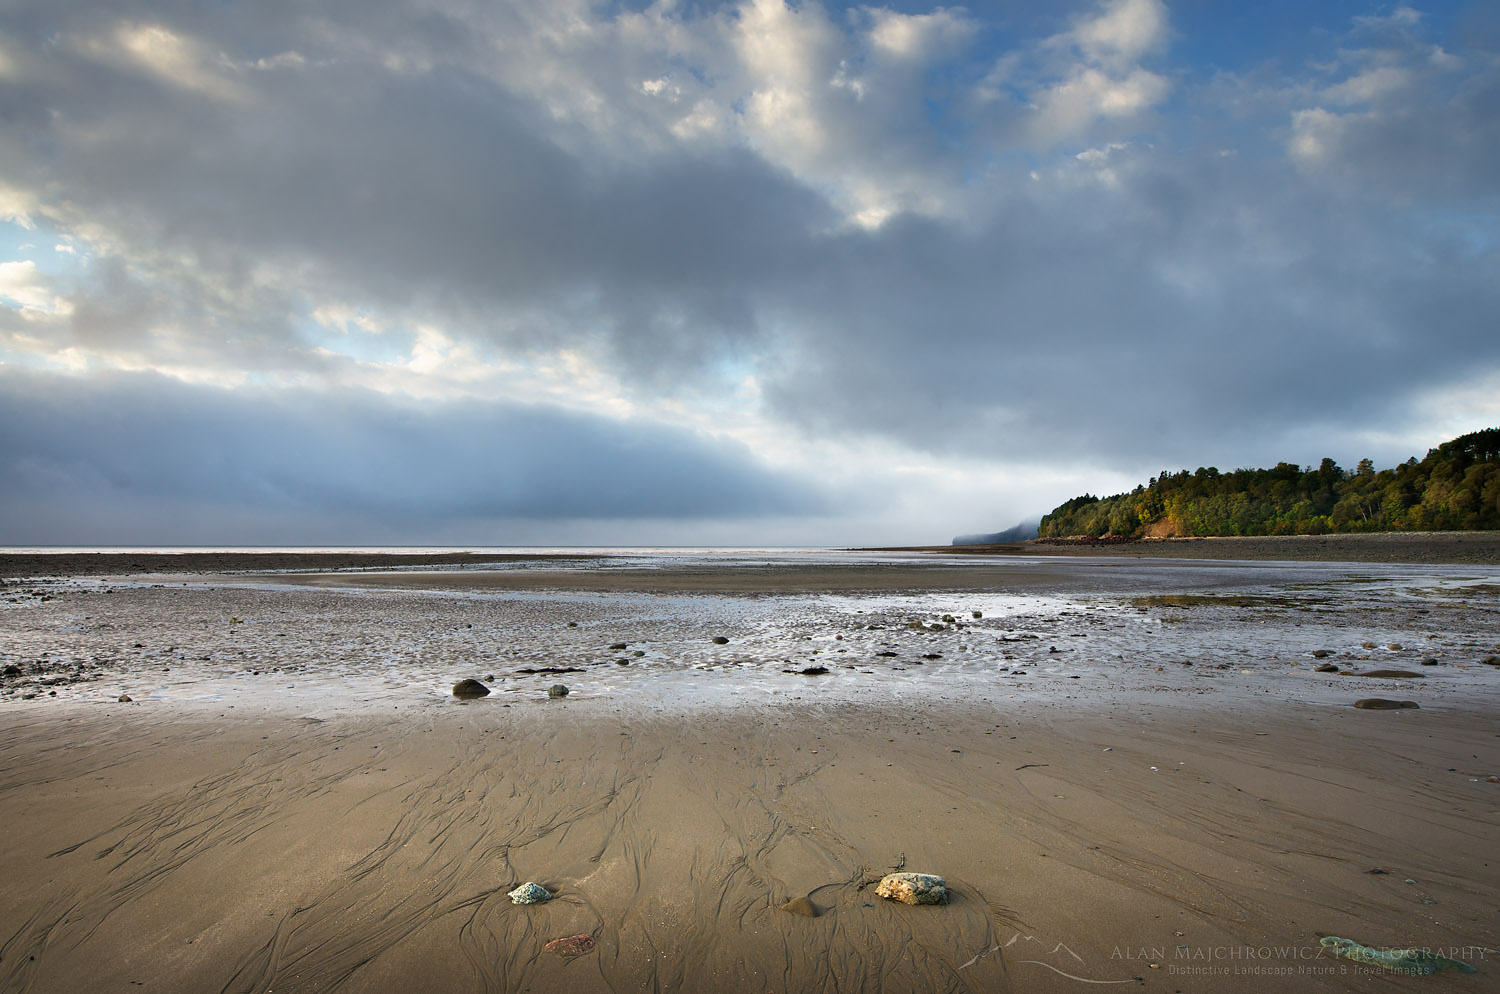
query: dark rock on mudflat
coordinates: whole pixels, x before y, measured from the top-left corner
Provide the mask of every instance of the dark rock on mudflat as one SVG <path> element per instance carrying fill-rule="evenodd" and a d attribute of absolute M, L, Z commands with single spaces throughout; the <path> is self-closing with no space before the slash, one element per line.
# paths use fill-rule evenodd
<path fill-rule="evenodd" d="M 811 666 L 798 671 L 802 675 L 806 675 L 813 676 L 826 674 L 830 672 L 827 667 L 819 665 L 817 666 Z"/>
<path fill-rule="evenodd" d="M 1389 669 L 1380 669 L 1357 674 L 1364 677 L 1385 678 L 1425 678 L 1425 675 L 1419 672 L 1403 670 Z"/>
<path fill-rule="evenodd" d="M 529 667 L 516 670 L 518 674 L 532 675 L 545 674 L 560 674 L 578 672 L 584 672 L 583 668 L 575 667 Z"/>
<path fill-rule="evenodd" d="M 729 640 L 726 636 L 714 636 L 711 641 L 715 644 L 720 645 L 728 644 Z"/>
<path fill-rule="evenodd" d="M 1435 666 L 1439 665 L 1439 660 L 1432 657 L 1421 659 L 1421 666 Z"/>
<path fill-rule="evenodd" d="M 1315 650 L 1310 654 L 1315 658 L 1322 659 L 1334 654 L 1330 651 L 1321 649 L 1319 650 Z"/>
<path fill-rule="evenodd" d="M 1500 655 L 1491 654 L 1484 657 L 1479 660 L 1480 663 L 1489 665 L 1500 666 Z"/>
<path fill-rule="evenodd" d="M 1392 710 L 1396 709 L 1418 709 L 1419 705 L 1412 701 L 1400 701 L 1378 698 L 1369 698 L 1355 701 L 1353 707 L 1363 709 Z"/>
<path fill-rule="evenodd" d="M 465 679 L 453 684 L 452 695 L 456 698 L 464 700 L 477 699 L 488 695 L 492 692 L 486 685 L 475 679 Z"/>
<path fill-rule="evenodd" d="M 780 906 L 781 910 L 803 917 L 814 918 L 819 917 L 822 913 L 814 903 L 807 897 L 797 897 Z"/>
<path fill-rule="evenodd" d="M 555 684 L 548 687 L 547 692 L 549 698 L 557 699 L 566 697 L 571 692 L 567 686 L 559 684 Z"/>
<path fill-rule="evenodd" d="M 1339 672 L 1338 666 L 1334 664 L 1328 663 L 1315 667 L 1315 672 L 1328 673 L 1335 673 Z"/>
<path fill-rule="evenodd" d="M 1385 647 L 1391 651 L 1402 651 L 1403 647 L 1400 643 L 1390 643 Z"/>
<path fill-rule="evenodd" d="M 117 698 L 117 702 L 122 703 L 132 703 L 133 699 L 127 694 L 122 694 Z"/>
<path fill-rule="evenodd" d="M 628 643 L 614 643 L 608 648 L 612 651 L 621 651 L 628 648 Z"/>

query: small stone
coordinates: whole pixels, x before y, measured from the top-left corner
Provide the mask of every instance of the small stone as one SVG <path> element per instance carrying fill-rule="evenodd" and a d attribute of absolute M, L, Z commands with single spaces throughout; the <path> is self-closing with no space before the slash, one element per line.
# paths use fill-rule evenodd
<path fill-rule="evenodd" d="M 477 699 L 488 695 L 492 692 L 487 686 L 478 680 L 470 678 L 462 680 L 454 684 L 452 688 L 452 695 L 456 698 L 463 700 Z"/>
<path fill-rule="evenodd" d="M 726 636 L 715 636 L 711 639 L 714 644 L 721 645 L 728 644 L 729 640 Z"/>
<path fill-rule="evenodd" d="M 567 686 L 559 684 L 555 684 L 548 687 L 547 692 L 549 698 L 557 699 L 566 697 L 570 692 Z"/>
<path fill-rule="evenodd" d="M 1315 667 L 1315 672 L 1328 673 L 1336 673 L 1340 671 L 1337 665 L 1329 663 L 1325 663 Z"/>
<path fill-rule="evenodd" d="M 1401 651 L 1403 647 L 1398 643 L 1389 643 L 1386 648 L 1391 651 Z"/>
<path fill-rule="evenodd" d="M 120 703 L 130 703 L 134 700 L 127 694 L 121 694 L 117 700 Z"/>
<path fill-rule="evenodd" d="M 526 882 L 507 894 L 514 904 L 525 905 L 543 903 L 552 899 L 553 894 L 541 886 L 533 882 Z"/>
<path fill-rule="evenodd" d="M 1425 678 L 1424 674 L 1413 671 L 1390 669 L 1382 669 L 1364 672 L 1358 675 L 1365 677 L 1384 678 L 1396 679 L 1401 678 Z"/>
<path fill-rule="evenodd" d="M 622 642 L 613 644 L 609 647 L 611 651 L 620 651 L 628 649 L 628 644 Z"/>
<path fill-rule="evenodd" d="M 799 671 L 800 675 L 806 675 L 811 676 L 824 675 L 830 672 L 828 668 L 820 665 L 807 667 Z"/>
<path fill-rule="evenodd" d="M 590 934 L 580 934 L 552 940 L 545 944 L 544 951 L 567 957 L 571 957 L 581 955 L 592 951 L 596 943 Z"/>
<path fill-rule="evenodd" d="M 1376 648 L 1376 644 L 1370 641 L 1365 641 L 1361 643 L 1362 648 L 1368 649 L 1372 649 Z"/>
<path fill-rule="evenodd" d="M 876 889 L 877 896 L 911 905 L 944 904 L 947 900 L 946 880 L 936 875 L 908 872 L 899 872 L 886 875 L 880 882 Z"/>
<path fill-rule="evenodd" d="M 1400 701 L 1378 698 L 1369 698 L 1355 701 L 1353 706 L 1362 709 L 1418 709 L 1419 705 L 1412 701 Z"/>
<path fill-rule="evenodd" d="M 970 613 L 974 619 L 979 619 L 983 617 L 983 611 L 975 610 Z"/>
<path fill-rule="evenodd" d="M 1319 650 L 1315 650 L 1310 654 L 1315 658 L 1322 659 L 1334 654 L 1330 651 L 1321 649 Z"/>
<path fill-rule="evenodd" d="M 1487 665 L 1500 666 L 1500 655 L 1491 654 L 1480 659 L 1479 662 Z"/>
<path fill-rule="evenodd" d="M 1429 657 L 1421 660 L 1421 666 L 1435 666 L 1439 665 L 1439 661 L 1435 658 Z"/>
<path fill-rule="evenodd" d="M 781 910 L 803 917 L 814 918 L 819 917 L 822 913 L 808 897 L 797 897 L 780 906 Z"/>

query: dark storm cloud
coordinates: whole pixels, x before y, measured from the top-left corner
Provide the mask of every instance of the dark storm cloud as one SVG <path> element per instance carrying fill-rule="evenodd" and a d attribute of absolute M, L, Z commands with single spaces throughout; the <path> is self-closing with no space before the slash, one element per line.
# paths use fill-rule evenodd
<path fill-rule="evenodd" d="M 191 387 L 160 376 L 120 375 L 90 380 L 7 371 L 0 380 L 0 543 L 157 542 L 187 521 L 199 523 L 203 541 L 281 541 L 289 527 L 312 541 L 370 541 L 372 537 L 442 535 L 451 520 L 497 528 L 507 520 L 694 518 L 745 518 L 826 512 L 825 496 L 806 483 L 765 469 L 737 445 L 711 442 L 686 433 L 538 407 L 470 402 L 418 406 L 367 392 L 235 391 Z"/>

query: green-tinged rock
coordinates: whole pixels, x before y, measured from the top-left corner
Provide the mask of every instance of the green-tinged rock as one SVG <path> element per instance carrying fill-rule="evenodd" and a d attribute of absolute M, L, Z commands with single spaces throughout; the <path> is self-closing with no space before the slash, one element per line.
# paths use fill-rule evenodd
<path fill-rule="evenodd" d="M 525 882 L 507 895 L 515 905 L 526 905 L 542 903 L 552 900 L 553 894 L 541 886 L 533 882 Z"/>
<path fill-rule="evenodd" d="M 1320 945 L 1335 956 L 1379 967 L 1406 975 L 1429 975 L 1445 970 L 1452 970 L 1463 973 L 1477 973 L 1476 969 L 1463 961 L 1436 954 L 1424 949 L 1376 949 L 1341 937 L 1330 936 L 1320 939 Z"/>
<path fill-rule="evenodd" d="M 550 685 L 547 691 L 549 698 L 565 698 L 570 692 L 567 686 L 559 684 Z"/>
<path fill-rule="evenodd" d="M 490 689 L 477 679 L 464 679 L 454 684 L 452 688 L 452 694 L 455 698 L 467 700 L 481 698 L 491 693 Z"/>
<path fill-rule="evenodd" d="M 880 882 L 876 891 L 878 896 L 912 905 L 931 905 L 947 903 L 946 881 L 941 876 L 910 872 L 898 872 L 886 875 Z"/>

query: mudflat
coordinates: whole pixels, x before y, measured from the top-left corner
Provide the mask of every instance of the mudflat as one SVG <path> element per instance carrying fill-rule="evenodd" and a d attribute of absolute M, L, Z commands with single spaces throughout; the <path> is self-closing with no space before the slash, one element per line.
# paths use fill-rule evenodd
<path fill-rule="evenodd" d="M 1500 866 L 1492 857 L 1500 811 L 1500 742 L 1492 719 L 1500 688 L 1500 570 L 1480 568 L 1197 563 L 839 558 L 786 561 L 695 557 L 415 572 L 6 577 L 1 649 L 0 798 L 8 839 L 0 858 L 0 988 L 9 991 L 1019 991 L 1076 991 L 1112 983 L 1165 991 L 1383 991 L 1408 984 L 1484 989 L 1500 966 Z M 1412 979 L 1331 955 L 1318 940 L 1332 934 L 1376 947 L 1423 947 L 1470 963 L 1480 975 Z M 898 868 L 945 877 L 949 902 L 916 908 L 876 897 L 879 877 Z M 514 905 L 506 894 L 528 880 L 556 895 L 544 904 Z M 1355 709 L 1369 696 L 1414 699 L 1417 709 Z M 459 702 L 448 687 L 468 676 L 493 693 Z"/>

